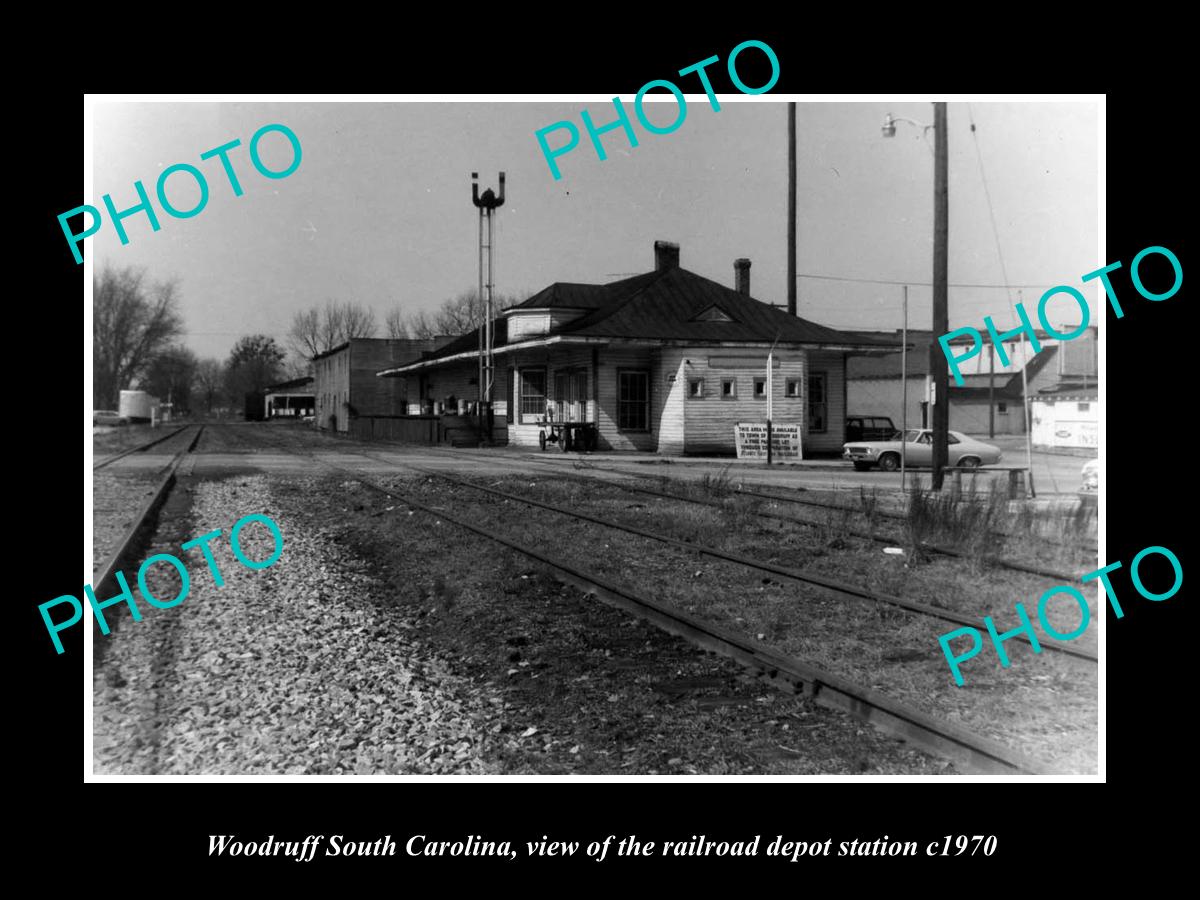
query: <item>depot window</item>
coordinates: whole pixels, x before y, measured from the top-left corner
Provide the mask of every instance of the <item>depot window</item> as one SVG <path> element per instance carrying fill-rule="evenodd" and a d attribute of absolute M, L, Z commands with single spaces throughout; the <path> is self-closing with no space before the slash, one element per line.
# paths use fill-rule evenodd
<path fill-rule="evenodd" d="M 795 399 L 801 397 L 801 382 L 799 378 L 787 378 L 785 384 L 785 397 Z"/>
<path fill-rule="evenodd" d="M 721 395 L 722 399 L 736 399 L 737 394 L 736 389 L 736 379 L 732 378 L 723 378 L 721 381 Z"/>
<path fill-rule="evenodd" d="M 645 370 L 618 370 L 618 429 L 622 431 L 649 431 L 650 383 L 650 373 Z"/>
<path fill-rule="evenodd" d="M 520 410 L 522 417 L 529 417 L 540 418 L 546 414 L 546 382 L 547 378 L 546 369 L 524 369 L 520 371 Z"/>
<path fill-rule="evenodd" d="M 704 378 L 691 378 L 688 382 L 688 396 L 692 399 L 702 399 L 704 396 Z"/>
<path fill-rule="evenodd" d="M 754 377 L 753 397 L 757 400 L 766 400 L 766 377 Z"/>

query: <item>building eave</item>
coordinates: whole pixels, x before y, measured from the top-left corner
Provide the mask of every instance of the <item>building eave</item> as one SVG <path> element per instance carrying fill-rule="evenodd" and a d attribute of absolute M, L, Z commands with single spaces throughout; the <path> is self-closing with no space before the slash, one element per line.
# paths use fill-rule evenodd
<path fill-rule="evenodd" d="M 848 343 L 773 342 L 761 341 L 724 341 L 689 339 L 640 338 L 628 337 L 557 334 L 495 348 L 493 354 L 497 356 L 521 350 L 544 348 L 562 344 L 602 346 L 617 343 L 627 346 L 709 348 L 736 350 L 806 350 L 823 352 L 884 353 L 895 352 L 895 348 Z M 382 370 L 376 373 L 376 377 L 398 377 L 451 364 L 479 359 L 480 354 L 477 349 L 439 358 L 417 361 L 406 365 Z"/>

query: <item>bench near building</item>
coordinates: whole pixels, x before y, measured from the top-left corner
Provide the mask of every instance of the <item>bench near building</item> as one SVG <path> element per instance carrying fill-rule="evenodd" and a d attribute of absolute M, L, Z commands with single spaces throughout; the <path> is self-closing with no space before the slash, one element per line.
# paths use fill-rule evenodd
<path fill-rule="evenodd" d="M 801 425 L 802 453 L 840 453 L 844 438 L 847 355 L 896 351 L 898 338 L 835 330 L 791 315 L 750 295 L 750 260 L 736 260 L 733 290 L 680 267 L 679 246 L 658 240 L 654 245 L 655 267 L 651 272 L 603 285 L 555 283 L 499 316 L 495 323 L 494 442 L 537 447 L 546 420 L 592 423 L 597 449 L 654 451 L 665 454 L 733 454 L 736 423 L 766 421 L 766 359 L 774 347 L 771 381 L 774 422 Z M 478 396 L 478 333 L 459 337 L 425 358 L 379 370 L 380 380 L 409 379 L 409 413 L 428 411 L 431 403 L 474 401 Z"/>

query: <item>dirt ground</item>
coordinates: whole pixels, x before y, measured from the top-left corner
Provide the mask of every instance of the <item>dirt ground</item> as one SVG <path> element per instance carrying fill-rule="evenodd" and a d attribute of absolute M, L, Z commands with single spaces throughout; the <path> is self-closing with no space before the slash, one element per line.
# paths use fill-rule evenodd
<path fill-rule="evenodd" d="M 305 763 L 307 771 L 481 771 L 507 773 L 725 774 L 948 773 L 950 765 L 906 747 L 843 715 L 765 688 L 729 661 L 705 653 L 572 589 L 504 548 L 361 487 L 354 474 L 388 482 L 433 507 L 440 507 L 812 663 L 1054 763 L 1054 771 L 1084 773 L 1096 767 L 1097 665 L 1008 642 L 1014 665 L 1001 669 L 990 648 L 963 666 L 967 686 L 956 689 L 936 638 L 956 625 L 759 573 L 722 561 L 478 492 L 412 471 L 411 463 L 479 478 L 479 483 L 704 545 L 978 616 L 993 615 L 1000 629 L 1015 625 L 1014 600 L 1031 609 L 1050 582 L 969 560 L 884 555 L 879 544 L 852 536 L 846 515 L 813 509 L 793 523 L 760 517 L 757 512 L 795 507 L 741 497 L 728 498 L 714 508 L 634 494 L 617 485 L 502 458 L 480 467 L 471 454 L 355 443 L 297 428 L 229 426 L 208 429 L 187 469 L 196 473 L 186 484 L 225 484 L 258 472 L 272 506 L 328 559 L 321 570 L 369 579 L 336 601 L 385 622 L 403 659 L 435 659 L 437 670 L 474 687 L 463 694 L 499 698 L 473 715 L 467 757 L 416 761 L 400 751 L 376 752 L 369 740 L 352 759 L 329 754 Z M 136 454 L 106 470 L 106 479 L 143 474 L 154 467 L 153 454 Z M 1080 614 L 1064 605 L 1051 620 L 1068 632 Z M 1095 648 L 1095 624 L 1077 643 Z M 333 475 L 317 458 L 356 473 Z M 352 701 L 344 712 L 360 722 L 363 713 Z M 220 602 L 238 602 L 231 591 Z"/>
<path fill-rule="evenodd" d="M 755 774 L 937 774 L 954 772 L 948 764 L 907 747 L 844 715 L 768 689 L 725 658 L 714 657 L 585 596 L 480 539 L 391 504 L 346 478 L 235 477 L 186 481 L 168 503 L 152 552 L 168 552 L 188 536 L 255 509 L 269 511 L 285 535 L 285 551 L 271 580 L 253 572 L 219 587 L 195 572 L 190 596 L 177 608 L 147 611 L 141 623 L 124 618 L 108 641 L 95 674 L 95 744 L 98 770 L 116 773 L 178 773 Z M 169 579 L 151 580 L 156 593 L 170 598 L 180 587 Z M 236 570 L 227 554 L 218 557 L 222 571 Z"/>
<path fill-rule="evenodd" d="M 374 601 L 415 613 L 424 642 L 445 652 L 460 672 L 499 688 L 510 713 L 501 725 L 494 758 L 503 773 L 717 774 L 938 773 L 953 771 L 946 763 L 910 749 L 841 714 L 766 688 L 730 661 L 706 653 L 554 580 L 546 571 L 453 526 L 399 506 L 340 477 L 323 480 L 316 491 L 306 481 L 278 486 L 277 495 L 297 503 L 296 512 L 327 527 L 347 553 L 361 558 L 386 584 L 385 596 Z"/>

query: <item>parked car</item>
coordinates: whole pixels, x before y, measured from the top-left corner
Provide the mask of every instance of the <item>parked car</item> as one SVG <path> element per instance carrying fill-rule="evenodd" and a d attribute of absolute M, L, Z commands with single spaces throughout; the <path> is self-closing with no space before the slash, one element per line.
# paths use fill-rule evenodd
<path fill-rule="evenodd" d="M 1079 490 L 1079 494 L 1088 494 L 1095 495 L 1098 491 L 1099 463 L 1098 459 L 1093 459 L 1085 463 L 1081 471 L 1081 486 Z"/>
<path fill-rule="evenodd" d="M 93 425 L 123 426 L 129 424 L 128 418 L 113 410 L 97 410 L 93 412 Z"/>
<path fill-rule="evenodd" d="M 932 463 L 932 429 L 911 429 L 905 433 L 903 444 L 898 431 L 893 440 L 851 442 L 844 445 L 843 458 L 852 461 L 856 470 L 863 471 L 877 465 L 884 471 L 893 471 L 900 468 L 902 446 L 906 453 L 906 467 L 930 467 Z M 973 467 L 1000 462 L 1002 454 L 999 448 L 971 438 L 961 432 L 951 431 L 949 435 L 949 466 Z"/>
<path fill-rule="evenodd" d="M 876 416 L 858 416 L 852 415 L 845 418 L 845 441 L 849 442 L 890 440 L 898 432 L 890 417 Z"/>

